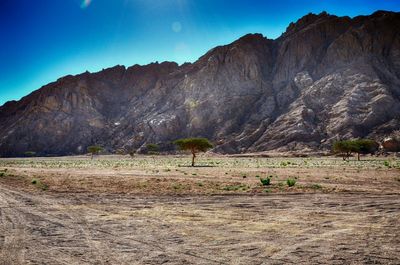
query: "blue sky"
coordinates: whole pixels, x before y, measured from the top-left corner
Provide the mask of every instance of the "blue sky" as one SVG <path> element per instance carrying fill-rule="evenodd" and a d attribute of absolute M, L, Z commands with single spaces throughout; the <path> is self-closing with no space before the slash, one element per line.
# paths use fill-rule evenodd
<path fill-rule="evenodd" d="M 260 33 L 270 38 L 277 38 L 286 28 L 289 23 L 310 12 L 317 13 L 324 11 L 332 14 L 353 16 L 369 14 L 377 10 L 400 11 L 400 0 L 282 0 L 276 1 L 232 0 L 66 0 L 0 0 L 0 105 L 9 100 L 19 99 L 46 84 L 68 74 L 77 74 L 87 70 L 93 72 L 119 64 L 129 66 L 135 64 L 145 64 L 156 61 L 193 62 L 210 49 L 218 45 L 227 44 L 248 33 Z"/>

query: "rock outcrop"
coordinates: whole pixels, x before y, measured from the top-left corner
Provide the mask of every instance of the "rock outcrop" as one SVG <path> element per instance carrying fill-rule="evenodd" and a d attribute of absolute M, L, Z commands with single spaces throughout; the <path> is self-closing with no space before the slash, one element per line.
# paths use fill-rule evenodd
<path fill-rule="evenodd" d="M 318 15 L 310 14 L 291 24 L 283 35 L 274 41 L 259 34 L 249 34 L 228 45 L 214 48 L 195 62 L 181 65 L 172 62 L 156 63 L 144 66 L 135 65 L 131 67 L 117 66 L 95 73 L 88 72 L 74 76 L 67 76 L 45 86 L 18 101 L 8 102 L 0 108 L 0 156 L 18 156 L 29 150 L 44 155 L 84 154 L 88 145 L 99 144 L 111 151 L 119 149 L 140 149 L 147 143 L 158 143 L 165 149 L 171 148 L 170 142 L 180 137 L 199 136 L 210 138 L 216 144 L 215 151 L 229 153 L 262 151 L 275 149 L 282 150 L 317 149 L 328 148 L 333 140 L 343 138 L 362 137 L 383 138 L 400 127 L 400 13 L 379 11 L 369 16 L 350 17 L 338 17 L 324 13 Z"/>

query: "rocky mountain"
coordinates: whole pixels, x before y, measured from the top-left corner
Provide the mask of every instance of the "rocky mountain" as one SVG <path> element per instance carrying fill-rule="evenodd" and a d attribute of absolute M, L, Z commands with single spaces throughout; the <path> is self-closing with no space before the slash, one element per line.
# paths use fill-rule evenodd
<path fill-rule="evenodd" d="M 165 149 L 171 148 L 170 141 L 181 137 L 200 136 L 209 138 L 216 144 L 215 151 L 229 153 L 262 151 L 275 149 L 288 150 L 329 148 L 332 141 L 340 138 L 363 137 L 381 138 L 400 128 L 400 13 L 378 11 L 369 16 L 339 17 L 325 13 L 308 15 L 289 25 L 285 33 L 276 40 L 268 39 L 259 34 L 249 34 L 228 45 L 214 48 L 194 63 L 179 65 L 172 62 L 154 63 L 143 66 L 135 65 L 131 67 L 117 66 L 95 73 L 88 72 L 74 76 L 67 76 L 45 86 L 18 101 L 8 102 L 0 108 L 0 156 L 16 156 L 28 151 L 34 151 L 42 155 L 84 154 L 88 145 L 99 144 L 111 151 L 119 149 L 141 149 L 148 143 L 158 143 Z"/>

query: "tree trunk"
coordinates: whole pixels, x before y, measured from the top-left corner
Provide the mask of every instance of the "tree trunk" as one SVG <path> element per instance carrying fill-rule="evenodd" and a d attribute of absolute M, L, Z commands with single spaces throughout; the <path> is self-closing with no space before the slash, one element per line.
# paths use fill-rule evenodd
<path fill-rule="evenodd" d="M 195 158 L 196 156 L 194 151 L 192 149 L 192 167 L 196 166 L 195 165 Z"/>
<path fill-rule="evenodd" d="M 357 158 L 359 162 L 360 160 L 360 153 L 357 153 Z"/>
<path fill-rule="evenodd" d="M 94 156 L 92 152 L 91 157 L 91 159 L 92 161 Z"/>

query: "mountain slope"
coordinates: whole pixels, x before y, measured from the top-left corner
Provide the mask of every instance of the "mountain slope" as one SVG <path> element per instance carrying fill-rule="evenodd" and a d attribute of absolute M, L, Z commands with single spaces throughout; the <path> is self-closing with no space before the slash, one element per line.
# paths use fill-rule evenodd
<path fill-rule="evenodd" d="M 18 101 L 9 102 L 0 108 L 0 155 L 7 156 L 20 155 L 27 151 L 35 151 L 40 154 L 72 154 L 83 153 L 88 145 L 101 144 L 111 151 L 118 149 L 142 148 L 147 143 L 159 143 L 166 149 L 171 147 L 169 142 L 179 137 L 198 136 L 208 137 L 218 144 L 214 150 L 227 153 L 281 149 L 327 148 L 334 139 L 356 137 L 371 137 L 380 138 L 400 128 L 400 29 L 400 13 L 379 11 L 369 16 L 350 17 L 338 17 L 323 13 L 318 15 L 310 14 L 291 24 L 280 38 L 271 41 L 259 34 L 249 34 L 228 45 L 214 48 L 194 63 L 179 66 L 173 62 L 156 63 L 144 66 L 136 65 L 128 68 L 118 66 L 95 73 L 85 73 L 75 76 L 67 76 L 47 85 Z"/>

